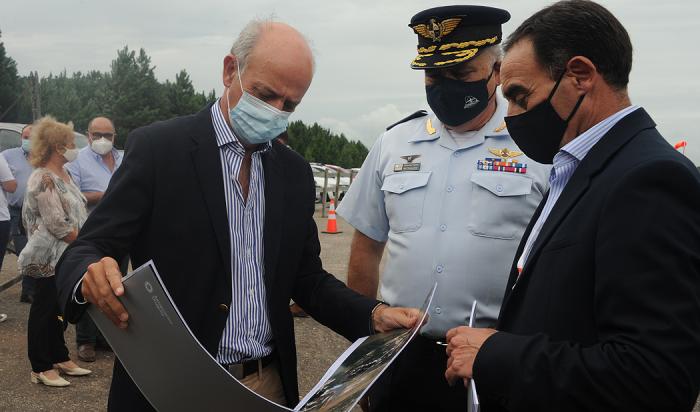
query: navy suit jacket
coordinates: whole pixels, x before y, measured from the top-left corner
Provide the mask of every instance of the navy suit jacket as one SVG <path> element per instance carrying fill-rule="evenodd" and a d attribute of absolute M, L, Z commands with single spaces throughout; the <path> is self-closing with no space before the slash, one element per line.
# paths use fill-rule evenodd
<path fill-rule="evenodd" d="M 655 129 L 655 124 L 643 109 L 638 109 L 622 119 L 594 146 L 575 171 L 541 230 L 519 280 L 516 265 L 534 223 L 541 212 L 543 200 L 523 238 L 512 268 L 497 326 L 498 332 L 485 342 L 475 359 L 474 376 L 485 410 L 535 411 L 690 411 L 697 397 L 700 386 L 700 175 L 693 164 L 669 145 Z"/>
<path fill-rule="evenodd" d="M 194 334 L 212 355 L 216 355 L 231 303 L 231 252 L 221 162 L 208 106 L 197 114 L 173 119 L 134 130 L 129 136 L 123 162 L 113 177 L 103 199 L 91 214 L 75 242 L 67 249 L 57 267 L 57 287 L 66 318 L 75 323 L 85 308 L 72 302 L 72 291 L 90 264 L 108 255 L 119 259 L 129 254 L 135 268 L 152 258 L 173 299 Z M 298 391 L 293 320 L 288 308 L 291 297 L 317 320 L 351 340 L 371 334 L 370 314 L 377 301 L 363 297 L 323 270 L 316 224 L 313 219 L 315 204 L 315 188 L 311 168 L 303 158 L 283 145 L 274 142 L 272 149 L 263 155 L 265 184 L 264 273 L 268 310 L 283 385 L 288 404 L 294 406 L 298 401 Z M 117 359 L 115 363 L 108 408 L 113 411 L 136 411 L 152 409 Z M 183 370 L 183 379 L 196 379 Z"/>

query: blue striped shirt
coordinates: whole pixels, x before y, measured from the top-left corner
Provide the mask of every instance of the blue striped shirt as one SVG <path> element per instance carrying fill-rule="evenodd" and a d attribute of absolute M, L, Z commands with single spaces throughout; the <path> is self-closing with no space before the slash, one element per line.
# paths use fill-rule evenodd
<path fill-rule="evenodd" d="M 233 133 L 225 119 L 217 101 L 210 109 L 222 166 L 225 198 L 227 210 L 231 249 L 232 297 L 229 314 L 219 346 L 217 360 L 223 364 L 230 364 L 263 357 L 272 353 L 272 333 L 267 311 L 267 305 L 264 280 L 264 256 L 263 235 L 265 202 L 264 189 L 264 172 L 260 155 L 271 148 L 269 142 L 263 149 L 252 152 L 248 198 L 244 200 L 242 189 L 238 179 L 245 153 L 245 149 Z"/>
<path fill-rule="evenodd" d="M 632 105 L 617 112 L 592 127 L 562 147 L 554 157 L 549 179 L 550 189 L 545 205 L 528 238 L 517 265 L 518 269 L 522 271 L 533 246 L 544 224 L 568 182 L 580 163 L 595 144 L 599 142 L 606 133 L 625 116 L 639 108 L 639 106 Z"/>

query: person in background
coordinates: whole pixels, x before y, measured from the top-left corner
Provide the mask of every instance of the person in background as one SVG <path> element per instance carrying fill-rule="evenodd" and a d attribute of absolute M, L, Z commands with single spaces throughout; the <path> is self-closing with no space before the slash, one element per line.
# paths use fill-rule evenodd
<path fill-rule="evenodd" d="M 1 153 L 7 162 L 15 179 L 17 186 L 15 192 L 6 192 L 10 218 L 10 236 L 12 240 L 14 252 L 19 256 L 27 241 L 26 231 L 23 225 L 21 216 L 23 203 L 26 191 L 27 182 L 33 169 L 29 161 L 29 157 L 31 146 L 30 134 L 33 126 L 29 124 L 24 126 L 21 132 L 21 144 L 19 147 L 7 149 Z M 34 279 L 28 276 L 23 276 L 20 302 L 31 303 L 35 283 Z"/>
<path fill-rule="evenodd" d="M 33 128 L 31 138 L 32 148 L 30 162 L 36 168 L 29 178 L 23 212 L 23 222 L 29 235 L 27 244 L 19 256 L 18 265 L 22 274 L 36 278 L 36 287 L 28 318 L 28 354 L 32 369 L 30 381 L 54 387 L 69 386 L 69 382 L 61 377 L 58 371 L 74 376 L 89 375 L 91 371 L 80 367 L 69 359 L 69 353 L 64 341 L 62 315 L 59 308 L 55 280 L 55 265 L 68 244 L 74 241 L 87 216 L 85 199 L 64 168 L 65 163 L 75 159 L 77 152 L 72 125 L 63 124 L 48 116 L 39 120 Z"/>
<path fill-rule="evenodd" d="M 526 157 L 513 141 L 504 125 L 507 103 L 499 92 L 501 25 L 509 20 L 510 14 L 505 10 L 490 7 L 461 5 L 427 9 L 413 16 L 409 25 L 418 37 L 418 54 L 410 68 L 423 71 L 426 97 L 432 113 L 420 111 L 391 126 L 378 138 L 338 210 L 338 214 L 356 229 L 352 242 L 348 271 L 348 286 L 370 297 L 376 297 L 379 284 L 382 298 L 394 306 L 420 306 L 425 295 L 437 281 L 437 287 L 428 323 L 370 391 L 368 408 L 373 411 L 466 411 L 467 393 L 464 387 L 450 387 L 443 377 L 447 360 L 444 344 L 447 331 L 456 326 L 469 324 L 472 303 L 478 301 L 474 324 L 484 326 L 495 324 L 507 278 L 507 270 L 529 220 L 546 191 L 548 168 Z M 384 271 L 380 279 L 379 269 L 385 247 L 388 252 Z"/>
<path fill-rule="evenodd" d="M 122 163 L 122 154 L 114 148 L 113 144 L 116 136 L 114 124 L 108 117 L 96 117 L 89 122 L 87 133 L 89 145 L 79 151 L 77 159 L 67 164 L 66 168 L 73 180 L 87 200 L 88 214 L 92 211 L 102 198 L 114 173 Z M 89 363 L 96 360 L 96 347 L 110 349 L 95 324 L 89 316 L 83 316 L 76 326 L 76 344 L 79 359 Z M 128 256 L 120 261 L 120 268 L 125 274 L 128 266 Z"/>
<path fill-rule="evenodd" d="M 7 194 L 15 192 L 17 188 L 17 183 L 4 156 L 0 156 L 0 186 L 4 192 L 0 196 L 0 270 L 4 260 L 5 252 L 10 236 L 10 215 L 7 200 Z"/>

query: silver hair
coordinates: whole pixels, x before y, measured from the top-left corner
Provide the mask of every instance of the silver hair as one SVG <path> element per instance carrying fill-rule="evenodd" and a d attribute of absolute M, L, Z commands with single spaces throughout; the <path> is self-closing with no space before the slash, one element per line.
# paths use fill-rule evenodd
<path fill-rule="evenodd" d="M 498 63 L 502 60 L 503 54 L 502 48 L 500 44 L 497 44 L 486 48 L 483 52 L 485 54 L 489 54 L 492 58 L 492 64 Z"/>
<path fill-rule="evenodd" d="M 246 66 L 248 57 L 256 44 L 265 25 L 269 25 L 273 21 L 271 17 L 264 19 L 256 19 L 249 21 L 241 31 L 230 49 L 230 53 L 236 57 L 239 69 L 242 73 Z"/>
<path fill-rule="evenodd" d="M 275 22 L 275 17 L 272 15 L 265 18 L 257 18 L 249 21 L 241 31 L 230 49 L 230 53 L 236 57 L 241 73 L 244 72 L 249 56 L 266 27 Z M 312 51 L 312 66 L 315 72 L 315 59 L 312 46 L 308 38 L 302 34 L 302 37 Z"/>

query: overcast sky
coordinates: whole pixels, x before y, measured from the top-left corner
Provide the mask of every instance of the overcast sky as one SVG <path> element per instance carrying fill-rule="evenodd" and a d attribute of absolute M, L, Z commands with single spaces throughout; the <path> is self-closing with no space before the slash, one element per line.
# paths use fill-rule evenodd
<path fill-rule="evenodd" d="M 187 69 L 197 90 L 222 90 L 221 77 L 222 60 L 236 35 L 249 19 L 274 14 L 278 20 L 292 24 L 312 40 L 317 59 L 317 73 L 309 91 L 292 119 L 317 122 L 370 146 L 385 126 L 416 110 L 426 107 L 421 72 L 412 71 L 407 64 L 415 57 L 417 37 L 407 25 L 412 15 L 426 8 L 450 4 L 432 0 L 369 1 L 287 0 L 200 0 L 196 1 L 132 0 L 111 1 L 99 0 L 2 0 L 0 27 L 7 52 L 17 61 L 21 75 L 36 70 L 43 76 L 62 71 L 108 70 L 120 47 L 144 48 L 151 57 L 159 79 L 172 79 L 180 69 Z M 629 32 L 635 49 L 630 91 L 633 103 L 644 106 L 656 121 L 662 133 L 673 143 L 681 139 L 689 141 L 686 154 L 700 165 L 700 82 L 697 40 L 700 36 L 700 0 L 607 0 L 602 2 L 618 17 Z M 508 9 L 512 17 L 503 30 L 506 35 L 530 15 L 551 2 L 538 0 L 495 0 L 484 4 Z"/>

